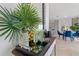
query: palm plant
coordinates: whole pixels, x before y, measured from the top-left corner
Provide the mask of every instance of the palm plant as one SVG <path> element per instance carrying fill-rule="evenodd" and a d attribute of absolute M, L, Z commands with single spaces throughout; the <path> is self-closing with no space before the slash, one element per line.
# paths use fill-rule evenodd
<path fill-rule="evenodd" d="M 18 4 L 17 8 L 13 11 L 12 10 L 12 15 L 18 18 L 19 18 L 20 22 L 21 21 L 19 25 L 17 27 L 21 28 L 23 31 L 27 30 L 28 31 L 29 41 L 30 43 L 32 41 L 33 37 L 33 29 L 37 27 L 40 22 L 40 17 L 38 15 L 37 9 L 30 4 L 29 4 L 21 3 L 23 4 Z M 34 44 L 29 43 L 30 45 L 30 46 Z"/>
<path fill-rule="evenodd" d="M 6 36 L 5 39 L 9 39 L 9 41 L 12 40 L 16 39 L 15 40 L 19 38 L 20 33 L 20 29 L 16 27 L 19 22 L 20 22 L 17 17 L 11 15 L 11 13 L 8 9 L 4 8 L 1 6 L 0 7 L 1 7 L 0 14 L 0 36 L 4 36 L 5 35 Z"/>
<path fill-rule="evenodd" d="M 22 3 L 20 4 L 18 4 L 16 9 L 12 11 L 13 10 L 9 11 L 8 9 L 4 8 L 1 6 L 2 11 L 1 9 L 0 12 L 0 16 L 1 14 L 0 19 L 0 30 L 2 33 L 0 35 L 1 36 L 5 35 L 6 33 L 6 35 L 5 39 L 9 38 L 9 41 L 12 40 L 16 39 L 14 40 L 19 39 L 20 35 L 25 31 L 27 31 L 29 38 L 30 43 L 32 40 L 33 42 L 32 38 L 33 40 L 33 32 L 32 32 L 35 27 L 36 29 L 41 21 L 39 16 L 38 15 L 37 9 L 30 4 Z"/>

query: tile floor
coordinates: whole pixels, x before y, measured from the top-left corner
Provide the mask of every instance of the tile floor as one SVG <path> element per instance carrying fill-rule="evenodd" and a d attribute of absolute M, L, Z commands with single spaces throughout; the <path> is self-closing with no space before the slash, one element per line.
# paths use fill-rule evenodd
<path fill-rule="evenodd" d="M 72 41 L 68 40 L 66 41 L 58 38 L 56 41 L 56 56 L 79 56 L 79 41 L 75 40 L 71 42 Z"/>

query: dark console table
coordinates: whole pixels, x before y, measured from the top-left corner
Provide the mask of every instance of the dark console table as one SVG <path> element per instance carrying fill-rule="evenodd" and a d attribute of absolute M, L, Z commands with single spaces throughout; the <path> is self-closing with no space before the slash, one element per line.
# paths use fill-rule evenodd
<path fill-rule="evenodd" d="M 18 46 L 19 52 L 15 47 L 12 51 L 12 53 L 16 56 L 55 56 L 56 54 L 56 38 L 54 37 L 52 38 L 46 38 L 47 42 L 49 40 L 48 44 L 46 45 L 40 53 L 36 54 L 32 53 L 29 51 L 23 48 L 21 48 L 20 50 L 20 47 Z M 21 51 L 22 49 L 22 53 Z"/>

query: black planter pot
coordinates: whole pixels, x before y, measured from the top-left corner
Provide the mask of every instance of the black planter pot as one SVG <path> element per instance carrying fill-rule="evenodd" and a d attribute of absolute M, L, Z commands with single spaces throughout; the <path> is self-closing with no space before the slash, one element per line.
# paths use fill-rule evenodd
<path fill-rule="evenodd" d="M 51 31 L 48 31 L 44 32 L 45 39 L 46 38 L 52 37 L 51 36 Z"/>

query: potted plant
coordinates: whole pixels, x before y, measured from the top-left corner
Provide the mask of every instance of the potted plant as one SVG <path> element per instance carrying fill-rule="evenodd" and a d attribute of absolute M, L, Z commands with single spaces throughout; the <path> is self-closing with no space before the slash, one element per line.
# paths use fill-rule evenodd
<path fill-rule="evenodd" d="M 79 31 L 79 25 L 74 25 L 70 27 L 73 31 Z"/>
<path fill-rule="evenodd" d="M 4 31 L 3 34 L 2 32 L 0 36 L 2 36 L 6 34 L 8 35 L 5 37 L 5 39 L 9 37 L 10 37 L 9 41 L 12 40 L 13 40 L 16 39 L 14 40 L 19 39 L 19 37 L 20 37 L 22 33 L 27 32 L 28 33 L 28 37 L 29 41 L 30 42 L 32 41 L 32 42 L 32 43 L 30 43 L 29 44 L 30 46 L 33 45 L 33 44 L 33 40 L 32 40 L 33 38 L 33 31 L 35 27 L 36 29 L 41 21 L 40 17 L 38 15 L 37 9 L 34 7 L 32 6 L 34 5 L 24 3 L 18 4 L 16 9 L 15 9 L 11 11 L 10 11 L 7 9 L 2 7 L 1 6 L 2 10 L 0 10 L 0 14 L 3 16 L 0 16 L 0 28 L 1 26 L 0 31 Z"/>

